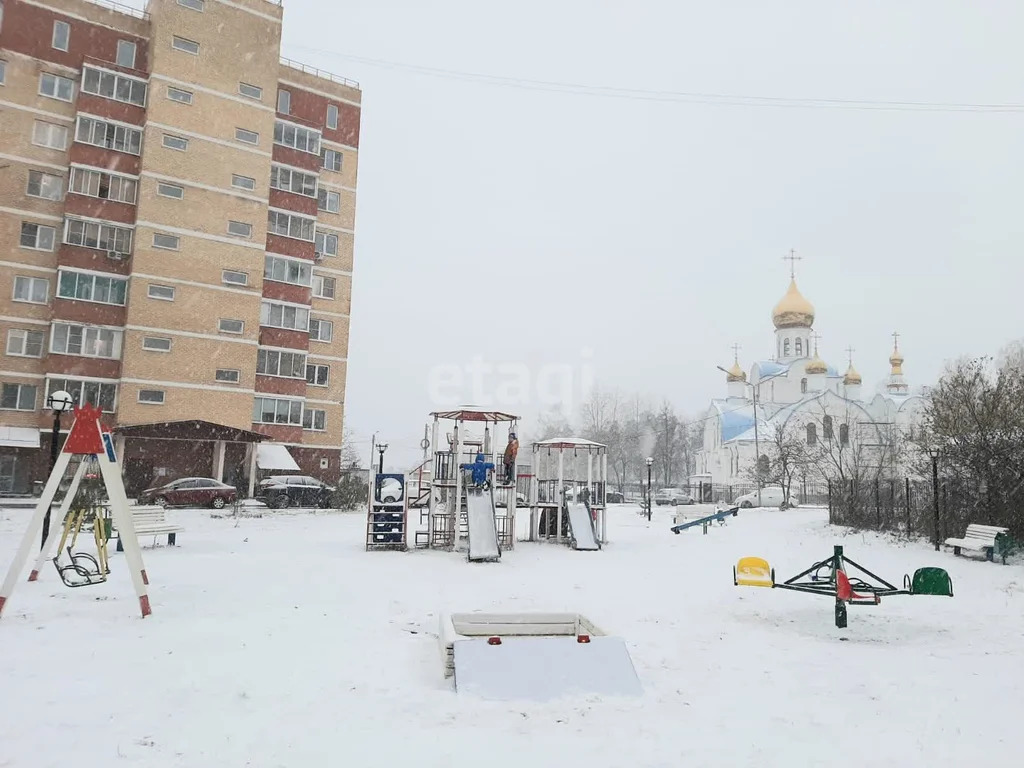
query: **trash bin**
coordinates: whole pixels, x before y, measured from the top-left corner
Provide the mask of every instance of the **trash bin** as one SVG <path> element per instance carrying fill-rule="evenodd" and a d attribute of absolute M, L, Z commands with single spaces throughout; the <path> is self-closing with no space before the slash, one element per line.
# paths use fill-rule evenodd
<path fill-rule="evenodd" d="M 45 481 L 39 480 L 34 480 L 32 486 L 32 492 L 33 496 L 37 497 L 41 497 L 45 485 Z"/>

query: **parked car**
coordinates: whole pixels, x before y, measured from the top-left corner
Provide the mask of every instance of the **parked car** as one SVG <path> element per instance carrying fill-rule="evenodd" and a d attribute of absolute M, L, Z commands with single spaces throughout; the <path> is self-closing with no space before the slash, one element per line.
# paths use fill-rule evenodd
<path fill-rule="evenodd" d="M 219 509 L 237 500 L 237 488 L 211 478 L 193 478 L 178 479 L 164 485 L 144 490 L 137 499 L 138 504 L 158 504 L 162 506 L 185 507 L 204 507 L 208 506 Z"/>
<path fill-rule="evenodd" d="M 662 488 L 655 493 L 654 498 L 655 503 L 660 506 L 669 504 L 673 506 L 681 504 L 693 504 L 694 500 L 689 495 L 689 494 L 678 488 Z"/>
<path fill-rule="evenodd" d="M 737 497 L 732 504 L 741 508 L 749 508 L 758 506 L 767 507 L 774 507 L 781 508 L 784 502 L 784 493 L 781 487 L 763 487 L 760 492 L 760 504 L 758 504 L 758 490 Z M 796 506 L 795 502 L 791 498 L 789 506 Z"/>
<path fill-rule="evenodd" d="M 294 475 L 270 476 L 260 482 L 257 487 L 255 498 L 273 508 L 286 508 L 290 506 L 329 508 L 333 502 L 333 489 L 328 485 L 310 476 Z"/>
<path fill-rule="evenodd" d="M 495 506 L 503 508 L 507 506 L 507 497 L 508 489 L 504 488 L 499 488 L 494 491 Z M 516 494 L 516 507 L 521 508 L 526 506 L 528 501 L 526 495 L 517 491 Z"/>
<path fill-rule="evenodd" d="M 385 478 L 380 482 L 379 489 L 379 500 L 383 503 L 396 503 L 402 499 L 402 484 L 397 478 Z"/>
<path fill-rule="evenodd" d="M 624 494 L 620 492 L 616 491 L 606 491 L 605 500 L 607 504 L 616 503 L 624 503 L 625 499 Z"/>

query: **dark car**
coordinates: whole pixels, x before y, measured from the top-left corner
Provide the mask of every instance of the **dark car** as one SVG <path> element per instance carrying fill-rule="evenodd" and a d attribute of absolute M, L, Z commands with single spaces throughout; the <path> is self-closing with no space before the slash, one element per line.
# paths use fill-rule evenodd
<path fill-rule="evenodd" d="M 615 491 L 606 491 L 606 503 L 624 503 L 624 496 L 622 493 Z"/>
<path fill-rule="evenodd" d="M 260 482 L 256 491 L 256 498 L 272 508 L 286 508 L 290 506 L 327 508 L 332 506 L 334 492 L 332 487 L 310 476 L 295 475 L 270 476 Z"/>
<path fill-rule="evenodd" d="M 211 478 L 180 478 L 179 479 L 158 487 L 147 489 L 140 494 L 137 500 L 139 504 L 158 504 L 162 506 L 189 507 L 203 507 L 208 506 L 219 509 L 238 500 L 236 488 Z"/>

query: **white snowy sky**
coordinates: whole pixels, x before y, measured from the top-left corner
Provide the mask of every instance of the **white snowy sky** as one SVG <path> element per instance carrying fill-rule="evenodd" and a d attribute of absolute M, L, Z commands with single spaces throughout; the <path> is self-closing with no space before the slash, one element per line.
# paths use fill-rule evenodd
<path fill-rule="evenodd" d="M 283 55 L 360 81 L 363 91 L 352 324 L 346 422 L 360 440 L 377 431 L 396 448 L 415 448 L 429 410 L 470 401 L 470 394 L 432 403 L 427 377 L 433 365 L 467 365 L 478 348 L 487 362 L 531 365 L 579 363 L 589 347 L 598 383 L 666 398 L 691 413 L 725 389 L 717 364 L 728 365 L 736 341 L 745 367 L 774 348 L 770 311 L 787 287 L 789 248 L 805 258 L 797 266 L 798 284 L 817 309 L 822 357 L 842 370 L 849 344 L 868 387 L 887 374 L 892 330 L 899 330 L 911 385 L 930 383 L 950 357 L 993 353 L 1020 333 L 1024 113 L 741 106 L 584 95 L 424 74 L 408 67 L 373 65 L 350 57 L 510 78 L 634 89 L 771 97 L 1001 104 L 1021 102 L 1023 4 L 993 0 L 979 4 L 934 0 L 835 3 L 537 0 L 498 4 L 467 0 L 286 0 Z M 517 410 L 534 415 L 535 396 Z"/>

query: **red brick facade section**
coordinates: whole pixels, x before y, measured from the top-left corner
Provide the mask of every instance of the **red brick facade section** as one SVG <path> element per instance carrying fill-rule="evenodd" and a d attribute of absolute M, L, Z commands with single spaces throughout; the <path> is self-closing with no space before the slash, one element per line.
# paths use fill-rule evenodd
<path fill-rule="evenodd" d="M 126 318 L 126 307 L 78 300 L 74 300 L 55 297 L 53 301 L 53 307 L 52 320 L 57 321 L 63 321 L 86 324 L 94 324 L 112 326 L 124 326 Z"/>
<path fill-rule="evenodd" d="M 305 397 L 307 385 L 305 379 L 294 379 L 256 374 L 255 391 L 261 394 L 270 394 L 294 397 Z"/>
<path fill-rule="evenodd" d="M 311 288 L 303 286 L 289 284 L 277 282 L 265 279 L 263 283 L 263 297 L 269 299 L 292 303 L 309 305 L 311 301 Z"/>
<path fill-rule="evenodd" d="M 316 217 L 318 213 L 318 207 L 317 199 L 306 196 L 271 188 L 269 196 L 269 207 L 274 208 L 297 212 L 312 217 Z"/>
<path fill-rule="evenodd" d="M 65 207 L 65 212 L 70 215 L 99 219 L 112 222 L 127 224 L 134 224 L 136 216 L 136 205 L 112 201 L 71 193 L 66 196 Z"/>
<path fill-rule="evenodd" d="M 290 114 L 278 116 L 299 123 L 316 127 L 322 131 L 323 137 L 330 141 L 358 148 L 361 111 L 361 107 L 329 99 L 322 95 L 299 89 L 291 85 L 279 85 L 291 94 Z M 327 110 L 328 104 L 333 104 L 339 108 L 338 127 L 334 129 L 326 128 Z"/>
<path fill-rule="evenodd" d="M 140 171 L 140 157 L 91 145 L 76 142 L 71 144 L 69 152 L 70 164 L 79 164 L 108 170 L 114 172 L 137 176 Z"/>
<path fill-rule="evenodd" d="M 261 327 L 260 332 L 259 345 L 265 346 L 300 350 L 307 351 L 309 347 L 309 338 L 308 333 L 291 330 L 266 327 Z"/>
<path fill-rule="evenodd" d="M 288 450 L 299 466 L 302 474 L 308 475 L 319 479 L 329 485 L 336 486 L 340 476 L 340 448 L 309 448 L 289 445 Z M 304 432 L 306 440 L 316 440 L 319 433 L 311 432 Z M 326 469 L 321 468 L 321 459 L 327 459 L 328 465 Z"/>
<path fill-rule="evenodd" d="M 267 233 L 266 250 L 267 252 L 311 260 L 314 258 L 315 250 L 315 243 L 298 239 Z"/>
<path fill-rule="evenodd" d="M 86 93 L 80 91 L 76 104 L 77 111 L 87 113 L 99 117 L 106 117 L 121 122 L 141 126 L 146 122 L 146 110 L 142 107 Z"/>
<path fill-rule="evenodd" d="M 320 155 L 302 151 L 286 146 L 274 143 L 272 151 L 272 161 L 291 166 L 313 173 L 318 173 L 322 166 Z"/>
<path fill-rule="evenodd" d="M 107 257 L 106 252 L 84 247 L 62 244 L 59 249 L 58 260 L 60 266 L 66 266 L 125 275 L 130 274 L 130 259 L 114 260 Z M 61 231 L 58 236 L 63 236 Z"/>
<path fill-rule="evenodd" d="M 58 12 L 14 0 L 5 0 L 3 12 L 3 23 L 0 29 L 0 46 L 42 60 L 78 69 L 87 58 L 113 63 L 116 58 L 118 40 L 128 40 L 136 43 L 136 70 L 130 70 L 106 64 L 109 68 L 142 74 L 148 71 L 148 41 L 131 34 L 63 15 Z M 53 23 L 58 20 L 67 22 L 71 28 L 67 52 L 52 48 Z"/>
<path fill-rule="evenodd" d="M 301 426 L 258 424 L 253 424 L 250 430 L 268 436 L 273 442 L 301 442 L 303 431 Z"/>
<path fill-rule="evenodd" d="M 49 354 L 46 363 L 46 373 L 51 374 L 58 374 L 71 377 L 82 376 L 115 379 L 120 378 L 120 360 L 114 360 L 82 357 L 58 354 Z"/>

